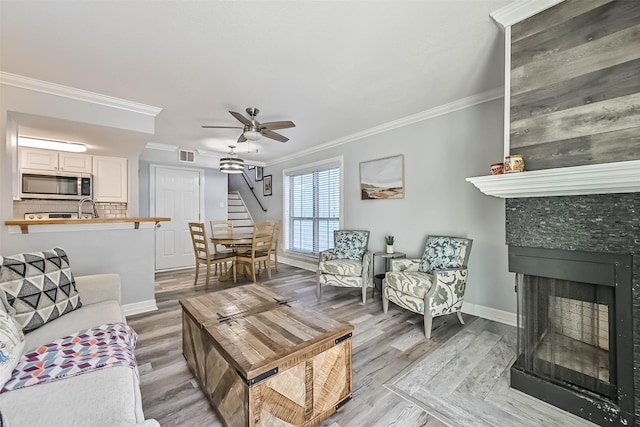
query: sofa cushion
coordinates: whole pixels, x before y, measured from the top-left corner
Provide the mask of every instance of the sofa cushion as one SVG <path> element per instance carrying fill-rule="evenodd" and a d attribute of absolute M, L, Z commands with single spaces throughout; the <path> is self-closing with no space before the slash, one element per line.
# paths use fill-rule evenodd
<path fill-rule="evenodd" d="M 396 272 L 387 272 L 385 278 L 387 286 L 392 288 L 402 293 L 410 295 L 419 298 L 423 298 L 430 289 L 433 282 L 433 277 L 431 274 L 412 271 L 400 271 Z"/>
<path fill-rule="evenodd" d="M 336 230 L 334 233 L 334 244 L 333 259 L 343 259 L 362 260 L 363 256 L 367 249 L 368 241 L 368 233 L 365 231 L 358 231 Z"/>
<path fill-rule="evenodd" d="M 467 240 L 448 237 L 429 237 L 427 240 L 421 262 L 420 271 L 425 272 L 430 272 L 434 270 L 457 268 L 461 268 L 465 259 L 467 248 Z"/>
<path fill-rule="evenodd" d="M 25 345 L 25 340 L 24 335 L 20 327 L 4 308 L 3 302 L 0 302 L 0 336 L 0 389 L 11 377 L 12 373 L 20 358 Z"/>
<path fill-rule="evenodd" d="M 55 319 L 80 307 L 81 303 L 65 251 L 59 247 L 41 252 L 25 253 L 0 258 L 0 295 L 8 309 L 25 332 L 36 329 L 48 322 Z"/>
<path fill-rule="evenodd" d="M 360 277 L 362 274 L 362 270 L 363 266 L 361 261 L 359 261 L 348 259 L 335 259 L 333 260 L 325 261 L 321 261 L 318 267 L 321 273 L 326 274 L 349 276 L 353 276 Z"/>
<path fill-rule="evenodd" d="M 54 426 L 94 427 L 103 426 L 133 426 L 144 418 L 137 408 L 140 404 L 139 385 L 136 372 L 128 367 L 112 367 L 66 379 L 11 391 L 0 394 L 0 406 L 9 426 L 49 427 Z"/>
<path fill-rule="evenodd" d="M 123 322 L 125 319 L 122 313 L 121 308 L 117 301 L 113 300 L 109 300 L 82 307 L 43 326 L 35 330 L 25 334 L 25 352 L 32 351 L 38 347 L 65 336 L 74 334 L 80 330 L 89 328 L 107 323 Z"/>

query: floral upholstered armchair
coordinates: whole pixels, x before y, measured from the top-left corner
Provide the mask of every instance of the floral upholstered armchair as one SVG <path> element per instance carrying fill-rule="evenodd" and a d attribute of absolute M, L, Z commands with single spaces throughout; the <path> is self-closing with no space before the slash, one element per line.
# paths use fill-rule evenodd
<path fill-rule="evenodd" d="M 328 285 L 342 287 L 357 287 L 362 288 L 362 300 L 365 304 L 367 288 L 373 288 L 373 283 L 371 273 L 371 253 L 368 249 L 369 231 L 347 230 L 334 230 L 334 248 L 319 253 L 319 262 L 316 274 L 317 284 L 317 295 L 320 299 L 322 285 Z"/>
<path fill-rule="evenodd" d="M 464 324 L 460 311 L 462 307 L 467 278 L 467 264 L 473 240 L 464 238 L 437 236 L 428 236 L 424 253 L 421 259 L 406 259 L 392 260 L 390 270 L 386 275 L 382 284 L 383 311 L 387 314 L 389 301 L 414 312 L 424 315 L 425 336 L 431 338 L 432 318 L 446 314 L 456 313 L 461 324 Z"/>

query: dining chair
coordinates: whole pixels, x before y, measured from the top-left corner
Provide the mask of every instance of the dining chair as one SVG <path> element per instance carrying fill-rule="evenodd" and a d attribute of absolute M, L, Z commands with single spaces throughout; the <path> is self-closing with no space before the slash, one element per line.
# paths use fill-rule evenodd
<path fill-rule="evenodd" d="M 235 260 L 235 254 L 232 252 L 215 253 L 211 254 L 209 248 L 209 240 L 207 237 L 204 223 L 189 222 L 188 224 L 193 245 L 196 262 L 196 268 L 194 286 L 197 285 L 200 265 L 206 265 L 207 269 L 205 285 L 208 286 L 210 277 L 211 267 L 212 265 L 216 266 L 223 263 L 232 262 Z M 236 272 L 234 268 L 234 284 L 236 281 Z"/>
<path fill-rule="evenodd" d="M 210 220 L 211 235 L 214 236 L 220 233 L 224 233 L 228 234 L 233 232 L 233 222 L 229 220 Z M 217 243 L 213 245 L 214 254 L 223 253 L 232 253 L 234 252 L 233 248 L 228 248 L 223 245 L 219 245 L 223 248 L 219 248 Z M 221 273 L 225 273 L 226 271 L 227 264 L 225 263 L 221 265 Z M 214 274 L 217 274 L 217 269 L 218 265 L 216 264 L 214 267 Z"/>
<path fill-rule="evenodd" d="M 271 259 L 272 245 L 274 234 L 274 226 L 267 221 L 254 223 L 252 242 L 251 246 L 247 252 L 235 252 L 235 264 L 242 262 L 250 264 L 253 282 L 256 283 L 256 265 L 259 269 L 259 262 L 265 262 L 269 280 L 271 277 Z"/>
<path fill-rule="evenodd" d="M 278 272 L 278 247 L 279 237 L 281 229 L 281 220 L 277 219 L 273 220 L 266 220 L 274 226 L 274 236 L 272 244 L 272 255 L 273 253 L 275 271 Z"/>

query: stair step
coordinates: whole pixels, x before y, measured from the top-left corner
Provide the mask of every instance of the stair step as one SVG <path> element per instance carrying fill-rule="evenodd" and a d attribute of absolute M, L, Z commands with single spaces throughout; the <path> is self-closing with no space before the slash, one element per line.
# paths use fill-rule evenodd
<path fill-rule="evenodd" d="M 241 200 L 240 195 L 237 193 L 228 193 L 228 200 Z"/>
<path fill-rule="evenodd" d="M 246 212 L 228 212 L 228 219 L 233 220 L 243 220 L 247 219 L 250 220 L 251 218 L 249 214 L 245 211 Z"/>
<path fill-rule="evenodd" d="M 228 199 L 228 206 L 244 206 L 242 200 L 236 199 Z"/>
<path fill-rule="evenodd" d="M 236 220 L 232 220 L 232 222 L 235 230 L 236 227 L 253 227 L 253 221 L 250 219 L 234 219 Z"/>
<path fill-rule="evenodd" d="M 228 208 L 228 213 L 245 213 L 247 212 L 245 207 L 243 206 L 245 205 L 235 206 L 229 205 Z"/>

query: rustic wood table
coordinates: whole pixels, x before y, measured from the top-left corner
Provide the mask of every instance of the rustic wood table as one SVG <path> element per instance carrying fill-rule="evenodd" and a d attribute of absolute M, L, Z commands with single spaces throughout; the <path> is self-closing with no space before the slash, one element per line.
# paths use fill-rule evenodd
<path fill-rule="evenodd" d="M 253 233 L 232 233 L 218 232 L 210 238 L 213 245 L 223 245 L 229 248 L 232 248 L 242 246 L 248 247 L 252 245 L 253 241 Z M 232 268 L 238 269 L 237 273 L 244 274 L 248 279 L 252 277 L 251 265 L 243 262 L 240 263 L 234 262 Z M 226 273 L 222 274 L 219 278 L 220 281 L 228 281 L 233 280 L 233 270 L 229 269 Z"/>
<path fill-rule="evenodd" d="M 183 311 L 183 352 L 189 366 L 214 409 L 228 426 L 262 426 L 283 425 L 306 426 L 316 425 L 339 409 L 351 398 L 352 382 L 352 325 L 341 323 L 299 303 L 287 300 L 262 285 L 250 284 L 210 293 L 180 301 Z"/>

